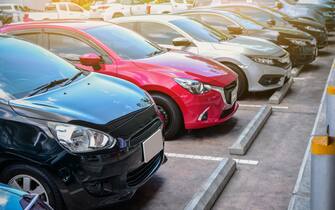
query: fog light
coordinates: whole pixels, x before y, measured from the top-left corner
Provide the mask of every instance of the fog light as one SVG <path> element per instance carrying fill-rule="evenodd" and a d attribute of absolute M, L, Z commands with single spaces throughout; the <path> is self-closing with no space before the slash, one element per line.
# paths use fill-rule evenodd
<path fill-rule="evenodd" d="M 206 121 L 208 118 L 208 113 L 209 107 L 207 108 L 199 115 L 198 120 L 199 121 Z"/>

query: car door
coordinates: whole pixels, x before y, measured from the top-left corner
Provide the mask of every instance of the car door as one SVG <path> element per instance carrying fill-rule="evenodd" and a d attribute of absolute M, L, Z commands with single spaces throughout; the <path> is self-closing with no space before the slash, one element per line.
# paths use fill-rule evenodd
<path fill-rule="evenodd" d="M 143 36 L 148 39 L 164 47 L 172 49 L 181 50 L 192 52 L 198 54 L 198 50 L 194 43 L 188 38 L 186 37 L 181 33 L 169 26 L 161 23 L 151 22 L 142 22 L 137 24 L 137 31 Z M 177 38 L 185 38 L 192 42 L 190 46 L 187 47 L 175 46 L 174 47 L 173 40 Z"/>
<path fill-rule="evenodd" d="M 56 54 L 66 60 L 81 68 L 91 71 L 95 71 L 101 73 L 105 73 L 109 75 L 116 76 L 116 68 L 115 63 L 104 50 L 99 47 L 93 42 L 87 39 L 81 35 L 74 32 L 68 32 L 60 31 L 52 29 L 46 29 L 46 33 L 47 41 L 46 45 L 48 50 Z M 101 57 L 100 69 L 95 70 L 91 67 L 85 66 L 80 63 L 80 56 L 91 53 L 95 54 Z"/>

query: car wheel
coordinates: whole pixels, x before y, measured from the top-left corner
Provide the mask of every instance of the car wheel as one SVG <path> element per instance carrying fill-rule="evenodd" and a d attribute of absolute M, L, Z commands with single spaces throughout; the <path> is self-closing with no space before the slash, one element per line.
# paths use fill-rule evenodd
<path fill-rule="evenodd" d="M 118 18 L 123 17 L 125 16 L 121 13 L 115 13 L 112 18 Z"/>
<path fill-rule="evenodd" d="M 34 194 L 39 194 L 41 199 L 46 203 L 53 207 L 55 209 L 64 209 L 63 201 L 61 196 L 58 191 L 57 187 L 51 179 L 49 173 L 42 169 L 27 165 L 20 164 L 16 164 L 5 168 L 1 172 L 0 177 L 1 181 L 15 188 Z"/>
<path fill-rule="evenodd" d="M 166 140 L 170 140 L 174 138 L 178 133 L 181 130 L 183 121 L 181 112 L 180 112 L 179 108 L 173 100 L 169 97 L 162 94 L 153 93 L 152 96 L 158 108 L 162 115 L 164 124 L 164 130 L 163 132 Z"/>
<path fill-rule="evenodd" d="M 222 63 L 238 74 L 238 98 L 243 98 L 248 91 L 248 82 L 246 77 L 244 73 L 239 67 L 234 64 L 230 63 Z"/>

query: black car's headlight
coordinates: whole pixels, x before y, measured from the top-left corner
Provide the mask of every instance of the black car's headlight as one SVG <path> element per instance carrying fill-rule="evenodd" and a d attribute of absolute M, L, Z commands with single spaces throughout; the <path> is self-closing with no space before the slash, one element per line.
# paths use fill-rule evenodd
<path fill-rule="evenodd" d="M 311 26 L 305 26 L 305 29 L 309 31 L 318 32 L 324 32 L 322 30 Z"/>
<path fill-rule="evenodd" d="M 255 57 L 249 56 L 249 58 L 253 60 L 253 61 L 261 64 L 270 65 L 274 65 L 274 60 L 272 58 L 262 57 Z"/>
<path fill-rule="evenodd" d="M 74 153 L 79 153 L 94 152 L 100 150 L 114 147 L 116 143 L 116 139 L 105 133 L 94 129 L 76 125 L 62 123 L 52 122 L 48 122 L 48 126 L 51 131 L 56 138 L 62 146 Z"/>
<path fill-rule="evenodd" d="M 174 80 L 180 85 L 187 90 L 193 94 L 203 94 L 210 91 L 212 89 L 210 85 L 202 83 L 202 82 L 196 80 L 181 78 L 175 78 Z"/>
<path fill-rule="evenodd" d="M 300 46 L 306 46 L 307 44 L 308 43 L 304 40 L 298 39 L 289 39 L 289 41 L 293 44 Z"/>

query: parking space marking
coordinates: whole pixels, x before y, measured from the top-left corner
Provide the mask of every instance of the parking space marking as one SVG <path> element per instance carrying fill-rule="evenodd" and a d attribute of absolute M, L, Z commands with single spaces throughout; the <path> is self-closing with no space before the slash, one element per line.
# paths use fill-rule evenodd
<path fill-rule="evenodd" d="M 167 157 L 176 158 L 178 158 L 190 159 L 199 160 L 216 161 L 218 162 L 221 161 L 226 158 L 221 157 L 207 156 L 193 155 L 185 154 L 169 153 L 165 153 L 165 154 Z M 244 165 L 258 165 L 259 163 L 259 161 L 255 160 L 235 159 L 233 160 L 235 160 L 237 164 Z"/>
<path fill-rule="evenodd" d="M 239 104 L 240 107 L 256 108 L 260 108 L 264 105 L 259 105 L 247 104 Z M 289 107 L 287 106 L 272 106 L 273 109 L 289 109 Z"/>

